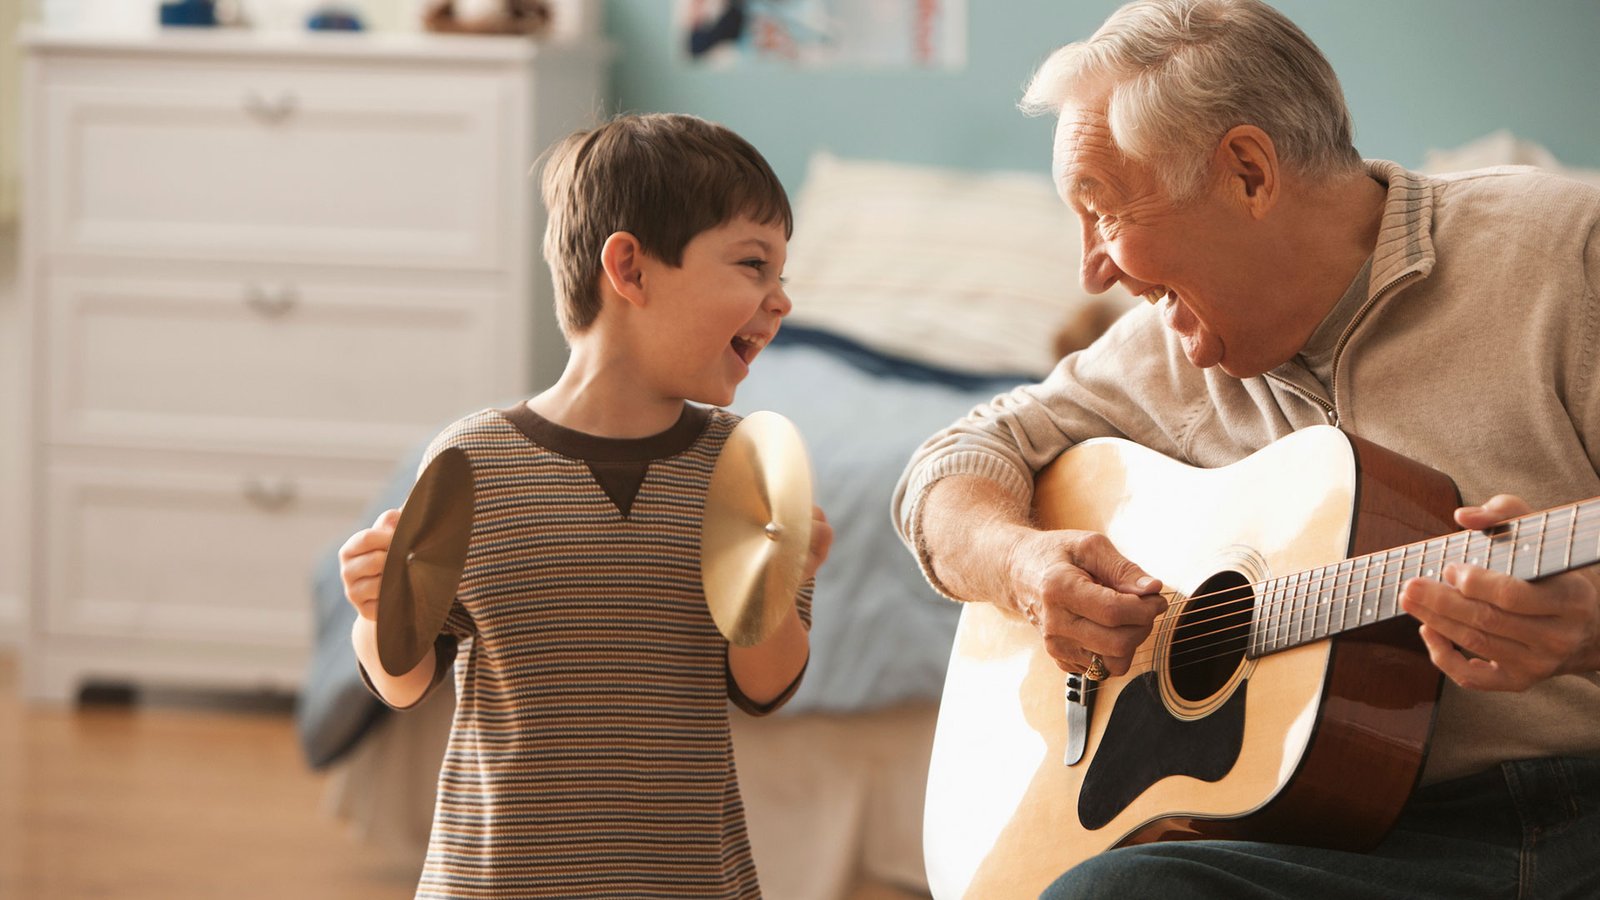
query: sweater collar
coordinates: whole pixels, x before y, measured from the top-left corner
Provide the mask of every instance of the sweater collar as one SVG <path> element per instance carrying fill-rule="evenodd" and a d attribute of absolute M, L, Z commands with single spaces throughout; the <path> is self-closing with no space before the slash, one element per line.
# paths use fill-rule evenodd
<path fill-rule="evenodd" d="M 1369 299 L 1376 297 L 1401 280 L 1430 274 L 1437 260 L 1431 235 L 1434 204 L 1433 182 L 1424 176 L 1410 172 L 1395 163 L 1371 159 L 1366 164 L 1368 175 L 1386 187 L 1387 197 L 1372 260 Z"/>
<path fill-rule="evenodd" d="M 644 463 L 669 458 L 685 451 L 697 441 L 711 417 L 709 408 L 686 402 L 677 422 L 665 431 L 643 438 L 613 438 L 593 435 L 571 429 L 551 421 L 533 411 L 525 402 L 499 412 L 533 442 L 558 454 L 591 463 Z"/>
<path fill-rule="evenodd" d="M 1431 235 L 1434 195 L 1432 182 L 1424 176 L 1412 173 L 1395 163 L 1370 159 L 1366 164 L 1367 175 L 1385 187 L 1386 197 L 1374 251 L 1351 288 L 1360 288 L 1363 275 L 1367 278 L 1361 303 L 1349 294 L 1330 311 L 1301 352 L 1270 373 L 1299 384 L 1308 365 L 1307 353 L 1319 363 L 1311 373 L 1325 385 L 1335 363 L 1339 348 L 1372 301 L 1398 283 L 1411 278 L 1428 276 L 1436 262 Z"/>

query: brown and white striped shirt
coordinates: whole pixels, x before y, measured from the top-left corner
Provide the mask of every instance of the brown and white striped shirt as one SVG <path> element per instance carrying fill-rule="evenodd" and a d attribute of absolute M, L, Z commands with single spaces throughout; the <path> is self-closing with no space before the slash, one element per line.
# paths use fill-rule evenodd
<path fill-rule="evenodd" d="M 523 406 L 466 416 L 436 438 L 423 462 L 450 445 L 464 449 L 473 466 L 476 511 L 464 575 L 438 647 L 436 682 L 450 669 L 459 642 L 464 655 L 456 666 L 457 708 L 441 774 L 432 837 L 417 897 L 751 898 L 761 896 L 746 832 L 730 737 L 728 702 L 759 715 L 782 706 L 798 685 L 799 677 L 778 700 L 759 708 L 739 691 L 727 668 L 727 644 L 712 622 L 702 590 L 699 546 L 704 503 L 714 462 L 738 418 L 724 410 L 687 405 L 676 426 L 658 435 L 638 440 L 598 438 L 557 426 Z M 802 619 L 810 626 L 810 583 L 798 597 Z"/>

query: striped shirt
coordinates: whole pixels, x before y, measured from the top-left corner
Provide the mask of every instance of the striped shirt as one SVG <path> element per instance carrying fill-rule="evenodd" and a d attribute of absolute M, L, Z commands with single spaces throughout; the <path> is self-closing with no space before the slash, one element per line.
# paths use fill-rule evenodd
<path fill-rule="evenodd" d="M 717 454 L 739 418 L 725 411 L 689 405 L 676 425 L 659 435 L 638 440 L 598 438 L 557 426 L 523 406 L 479 412 L 452 425 L 434 441 L 424 462 L 451 445 L 466 451 L 474 472 L 475 516 L 464 574 L 438 648 L 437 682 L 454 664 L 458 703 L 440 779 L 433 831 L 417 897 L 751 898 L 761 896 L 747 837 L 729 730 L 729 701 L 754 714 L 770 712 L 789 698 L 800 678 L 772 703 L 758 707 L 739 691 L 727 667 L 727 643 L 712 623 L 701 585 L 700 532 L 707 489 Z M 810 584 L 798 597 L 802 619 L 810 626 Z"/>

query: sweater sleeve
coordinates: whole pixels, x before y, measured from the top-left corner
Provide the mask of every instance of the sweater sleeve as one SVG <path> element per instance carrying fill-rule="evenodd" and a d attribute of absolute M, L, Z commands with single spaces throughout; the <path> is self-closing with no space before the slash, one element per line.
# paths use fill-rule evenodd
<path fill-rule="evenodd" d="M 435 668 L 428 686 L 418 698 L 406 706 L 397 706 L 389 702 L 372 682 L 371 677 L 363 664 L 357 659 L 357 668 L 362 681 L 371 694 L 391 709 L 400 710 L 414 709 L 434 693 L 444 680 L 452 676 L 458 651 L 458 644 L 456 638 L 448 634 L 441 634 L 436 638 L 434 647 L 436 656 Z"/>
<path fill-rule="evenodd" d="M 1031 503 L 1034 475 L 1074 444 L 1095 437 L 1125 437 L 1175 457 L 1196 404 L 1207 402 L 1205 379 L 1170 342 L 1153 307 L 1142 306 L 1127 313 L 1095 344 L 1064 359 L 1043 383 L 1023 386 L 996 398 L 930 438 L 915 451 L 895 488 L 891 510 L 899 535 L 914 554 L 927 581 L 944 596 L 952 596 L 933 574 L 921 526 L 922 506 L 929 490 L 945 477 L 966 475 L 987 478 L 1024 505 Z"/>
<path fill-rule="evenodd" d="M 750 698 L 739 687 L 732 673 L 732 669 L 725 664 L 725 678 L 728 696 L 733 705 L 749 715 L 758 717 L 768 715 L 783 707 L 793 696 L 802 682 L 809 665 L 809 654 L 806 661 L 794 678 L 777 697 L 766 703 L 758 703 Z M 811 628 L 815 578 L 803 583 L 797 593 L 796 600 L 797 611 L 808 633 Z"/>
<path fill-rule="evenodd" d="M 1583 262 L 1585 295 L 1582 299 L 1580 324 L 1582 339 L 1578 345 L 1578 376 L 1569 403 L 1574 423 L 1587 450 L 1590 463 L 1596 472 L 1600 472 L 1600 362 L 1592 349 L 1600 345 L 1600 216 L 1588 235 Z"/>

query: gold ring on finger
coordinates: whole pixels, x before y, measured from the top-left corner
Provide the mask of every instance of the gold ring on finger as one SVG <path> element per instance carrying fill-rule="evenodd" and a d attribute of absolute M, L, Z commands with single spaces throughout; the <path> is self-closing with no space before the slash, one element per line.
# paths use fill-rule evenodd
<path fill-rule="evenodd" d="M 1094 681 L 1101 681 L 1108 677 L 1108 672 L 1103 659 L 1099 653 L 1092 653 L 1090 659 L 1089 663 L 1083 675 L 1088 679 Z"/>

